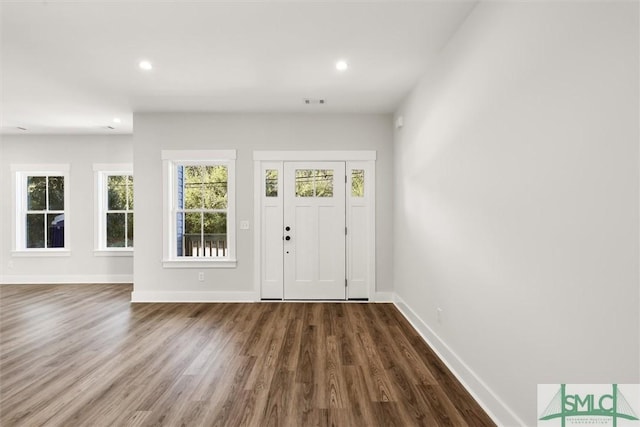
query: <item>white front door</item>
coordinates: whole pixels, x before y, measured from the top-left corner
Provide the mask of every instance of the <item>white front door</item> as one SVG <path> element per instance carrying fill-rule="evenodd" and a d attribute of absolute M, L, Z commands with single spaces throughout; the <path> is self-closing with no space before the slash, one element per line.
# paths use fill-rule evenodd
<path fill-rule="evenodd" d="M 345 162 L 284 162 L 284 240 L 283 245 L 284 255 L 284 299 L 311 299 L 342 300 L 346 299 L 345 271 Z"/>

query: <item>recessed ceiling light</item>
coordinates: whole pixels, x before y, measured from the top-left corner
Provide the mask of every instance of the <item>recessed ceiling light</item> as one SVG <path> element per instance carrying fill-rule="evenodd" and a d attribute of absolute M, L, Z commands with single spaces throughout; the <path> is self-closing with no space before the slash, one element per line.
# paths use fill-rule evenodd
<path fill-rule="evenodd" d="M 342 60 L 341 60 L 337 62 L 336 62 L 335 66 L 338 71 L 344 71 L 348 69 L 348 65 L 346 61 Z"/>
<path fill-rule="evenodd" d="M 144 61 L 140 61 L 139 64 L 140 69 L 145 70 L 150 70 L 153 68 L 152 63 L 146 60 L 142 60 Z"/>
<path fill-rule="evenodd" d="M 116 123 L 121 123 L 121 119 L 117 117 L 115 117 L 114 119 L 113 117 L 113 122 Z"/>

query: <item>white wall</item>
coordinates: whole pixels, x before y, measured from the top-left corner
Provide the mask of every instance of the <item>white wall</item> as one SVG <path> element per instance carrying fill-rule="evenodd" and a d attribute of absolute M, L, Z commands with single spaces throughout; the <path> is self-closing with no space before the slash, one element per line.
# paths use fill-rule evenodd
<path fill-rule="evenodd" d="M 401 305 L 502 423 L 536 425 L 536 383 L 639 383 L 640 379 L 638 196 L 639 43 L 638 2 L 481 2 L 441 54 L 438 67 L 424 77 L 399 111 L 406 124 L 395 136 L 394 283 Z M 443 308 L 442 323 L 437 322 L 436 307 Z M 493 395 L 478 380 L 483 381 Z"/>
<path fill-rule="evenodd" d="M 253 230 L 237 230 L 237 269 L 164 269 L 161 264 L 163 243 L 162 210 L 162 173 L 160 151 L 167 149 L 237 149 L 236 178 L 236 224 L 247 219 L 253 228 L 253 150 L 376 150 L 378 155 L 376 166 L 377 187 L 377 291 L 392 291 L 392 150 L 392 117 L 388 115 L 334 115 L 274 114 L 143 113 L 135 115 L 134 156 L 136 218 L 145 218 L 135 222 L 136 252 L 134 263 L 134 300 L 164 299 L 169 300 L 181 299 L 208 300 L 255 298 L 253 271 Z M 205 271 L 205 281 L 198 282 L 198 271 Z"/>
<path fill-rule="evenodd" d="M 0 194 L 2 194 L 0 212 L 0 261 L 0 283 L 35 283 L 39 282 L 58 283 L 131 282 L 133 271 L 132 257 L 94 257 L 94 186 L 93 163 L 132 163 L 132 136 L 70 136 L 52 135 L 17 136 L 3 135 L 0 141 Z M 71 253 L 70 257 L 16 257 L 11 254 L 13 234 L 11 220 L 12 199 L 14 193 L 11 185 L 10 164 L 31 164 L 55 163 L 70 163 L 70 242 Z"/>

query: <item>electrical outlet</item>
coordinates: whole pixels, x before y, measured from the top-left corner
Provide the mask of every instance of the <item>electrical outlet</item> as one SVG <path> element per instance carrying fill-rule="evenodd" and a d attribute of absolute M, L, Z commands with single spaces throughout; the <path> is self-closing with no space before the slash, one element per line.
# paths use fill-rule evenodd
<path fill-rule="evenodd" d="M 242 220 L 241 222 L 240 220 L 240 229 L 243 230 L 248 230 L 250 226 L 249 223 L 250 222 L 246 220 Z"/>
<path fill-rule="evenodd" d="M 204 281 L 204 272 L 199 272 L 198 275 L 198 281 Z"/>
<path fill-rule="evenodd" d="M 436 311 L 437 321 L 440 324 L 442 324 L 442 319 L 443 311 L 439 306 Z"/>

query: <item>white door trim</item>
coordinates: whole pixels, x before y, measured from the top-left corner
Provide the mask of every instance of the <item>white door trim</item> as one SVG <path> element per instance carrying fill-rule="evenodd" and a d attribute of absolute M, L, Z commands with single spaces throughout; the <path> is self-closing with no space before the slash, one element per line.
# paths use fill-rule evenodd
<path fill-rule="evenodd" d="M 375 161 L 377 157 L 377 152 L 373 150 L 364 150 L 360 151 L 254 151 L 253 154 L 254 161 Z"/>
<path fill-rule="evenodd" d="M 352 169 L 366 169 L 366 185 L 368 217 L 366 228 L 366 234 L 369 238 L 366 243 L 367 277 L 366 296 L 355 296 L 359 299 L 366 298 L 371 302 L 376 301 L 376 248 L 375 205 L 375 160 L 377 156 L 376 151 L 364 150 L 360 151 L 253 151 L 254 165 L 254 288 L 259 300 L 263 298 L 262 287 L 263 273 L 262 269 L 263 253 L 262 213 L 264 182 L 263 172 L 265 164 L 284 163 L 284 161 L 345 161 L 348 176 Z M 347 257 L 349 260 L 352 249 L 347 239 Z M 349 196 L 351 189 L 347 186 L 347 205 L 350 205 Z M 351 227 L 349 215 L 347 217 L 347 226 Z M 348 265 L 347 272 L 348 280 L 351 271 Z M 349 295 L 349 299 L 353 299 L 354 295 Z M 281 180 L 283 175 L 279 175 Z M 359 288 L 364 291 L 364 287 Z"/>

